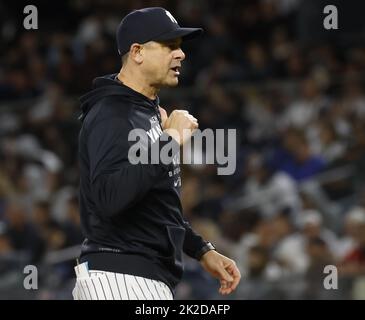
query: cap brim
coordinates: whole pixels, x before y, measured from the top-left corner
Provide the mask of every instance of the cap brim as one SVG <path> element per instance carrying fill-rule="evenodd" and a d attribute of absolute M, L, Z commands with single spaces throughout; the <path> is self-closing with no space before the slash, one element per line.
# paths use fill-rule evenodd
<path fill-rule="evenodd" d="M 157 37 L 152 40 L 157 41 L 161 41 L 170 40 L 178 38 L 182 38 L 183 41 L 188 40 L 190 40 L 199 36 L 203 33 L 203 29 L 201 28 L 179 28 L 175 30 L 164 34 Z"/>

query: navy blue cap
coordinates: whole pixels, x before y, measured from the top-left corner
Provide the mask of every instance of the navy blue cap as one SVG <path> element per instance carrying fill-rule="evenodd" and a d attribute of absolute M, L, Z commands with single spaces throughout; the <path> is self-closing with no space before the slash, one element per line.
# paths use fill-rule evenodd
<path fill-rule="evenodd" d="M 184 41 L 195 37 L 199 35 L 204 31 L 200 28 L 181 28 L 170 12 L 160 7 L 151 7 L 133 11 L 123 18 L 117 30 L 116 35 L 119 54 L 123 55 L 130 51 L 130 46 L 134 43 L 138 43 L 142 44 L 151 41 L 161 41 L 175 39 L 181 37 Z"/>

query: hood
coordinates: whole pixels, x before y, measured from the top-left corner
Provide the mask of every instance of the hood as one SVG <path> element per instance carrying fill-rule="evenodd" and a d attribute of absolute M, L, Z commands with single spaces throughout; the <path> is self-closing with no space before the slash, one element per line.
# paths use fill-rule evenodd
<path fill-rule="evenodd" d="M 82 114 L 79 116 L 79 120 L 83 121 L 87 114 L 95 104 L 99 100 L 104 97 L 109 96 L 121 96 L 127 101 L 131 103 L 143 106 L 150 108 L 157 108 L 159 104 L 159 100 L 158 96 L 155 100 L 152 100 L 140 93 L 126 86 L 117 79 L 116 78 L 117 74 L 112 74 L 104 76 L 95 78 L 93 81 L 93 88 L 91 91 L 80 97 L 81 107 Z"/>

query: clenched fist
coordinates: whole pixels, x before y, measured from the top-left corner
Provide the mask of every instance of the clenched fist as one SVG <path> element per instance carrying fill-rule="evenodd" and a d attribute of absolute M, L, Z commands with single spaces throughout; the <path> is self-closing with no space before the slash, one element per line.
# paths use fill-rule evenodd
<path fill-rule="evenodd" d="M 198 122 L 196 118 L 189 114 L 189 112 L 185 110 L 175 110 L 171 113 L 169 117 L 168 117 L 166 112 L 163 108 L 159 107 L 161 116 L 162 124 L 164 131 L 174 138 L 181 146 L 192 137 L 191 136 L 198 127 Z"/>

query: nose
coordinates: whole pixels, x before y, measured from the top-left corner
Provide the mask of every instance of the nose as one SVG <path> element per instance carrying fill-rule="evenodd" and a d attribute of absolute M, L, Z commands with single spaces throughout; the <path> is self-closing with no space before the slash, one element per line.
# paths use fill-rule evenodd
<path fill-rule="evenodd" d="M 176 50 L 175 58 L 181 60 L 179 61 L 183 61 L 185 58 L 185 54 L 181 48 L 180 48 Z"/>

